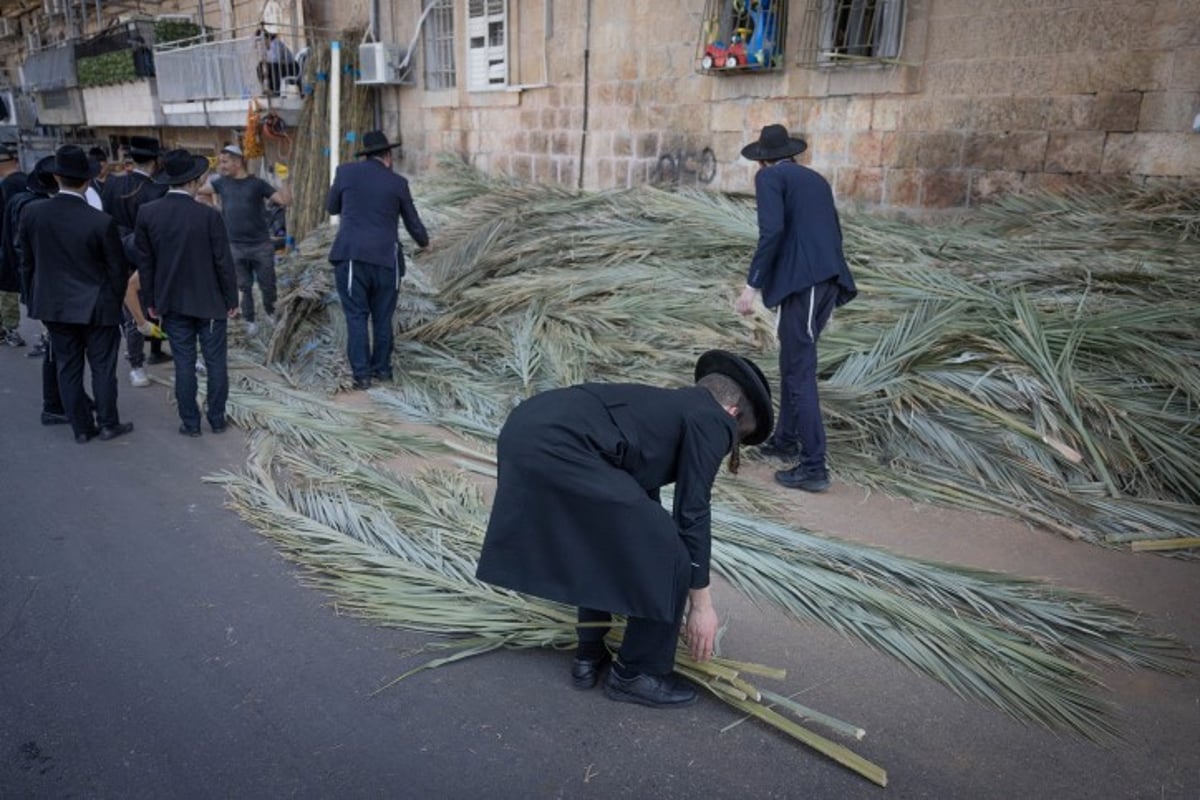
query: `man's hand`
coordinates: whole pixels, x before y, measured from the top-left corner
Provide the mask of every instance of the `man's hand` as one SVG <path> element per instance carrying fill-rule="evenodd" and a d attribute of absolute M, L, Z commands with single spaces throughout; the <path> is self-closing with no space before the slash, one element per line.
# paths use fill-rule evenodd
<path fill-rule="evenodd" d="M 714 654 L 719 619 L 712 605 L 709 588 L 689 590 L 689 609 L 686 628 L 686 637 L 691 657 L 698 662 L 708 661 Z"/>
<path fill-rule="evenodd" d="M 240 312 L 240 307 L 234 307 L 227 310 L 227 318 L 231 320 L 235 319 L 239 316 Z"/>
<path fill-rule="evenodd" d="M 750 315 L 754 310 L 755 303 L 759 296 L 759 290 L 747 285 L 735 302 L 735 310 L 742 315 Z"/>

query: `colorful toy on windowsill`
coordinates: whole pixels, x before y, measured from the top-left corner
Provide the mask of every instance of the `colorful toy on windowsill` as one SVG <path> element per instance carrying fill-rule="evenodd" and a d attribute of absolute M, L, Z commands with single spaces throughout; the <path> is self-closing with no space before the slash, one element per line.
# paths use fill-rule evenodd
<path fill-rule="evenodd" d="M 728 46 L 719 41 L 714 41 L 707 46 L 701 61 L 702 69 L 709 70 L 716 68 L 733 69 L 747 64 L 747 52 L 744 33 L 749 33 L 749 29 L 738 29 L 738 32 L 732 35 Z"/>

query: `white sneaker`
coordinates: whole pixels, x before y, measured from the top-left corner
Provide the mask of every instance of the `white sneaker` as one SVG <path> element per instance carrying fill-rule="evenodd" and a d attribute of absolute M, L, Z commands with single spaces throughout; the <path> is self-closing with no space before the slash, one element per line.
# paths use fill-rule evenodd
<path fill-rule="evenodd" d="M 198 357 L 195 366 L 195 370 L 197 374 L 206 374 L 206 365 L 202 357 Z"/>
<path fill-rule="evenodd" d="M 252 337 L 257 335 L 259 329 L 257 324 L 253 321 L 246 321 L 244 324 L 244 331 L 246 335 Z"/>
<path fill-rule="evenodd" d="M 133 387 L 137 387 L 139 388 L 149 386 L 150 382 L 144 369 L 145 368 L 136 368 L 131 370 L 130 375 L 130 382 Z"/>
<path fill-rule="evenodd" d="M 276 322 L 273 314 L 268 313 L 264 312 L 262 316 L 263 321 L 270 327 L 274 327 Z"/>

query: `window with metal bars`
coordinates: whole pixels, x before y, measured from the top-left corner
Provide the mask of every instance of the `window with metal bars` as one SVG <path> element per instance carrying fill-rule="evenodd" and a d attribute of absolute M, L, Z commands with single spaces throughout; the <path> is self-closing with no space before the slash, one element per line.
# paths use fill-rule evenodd
<path fill-rule="evenodd" d="M 467 88 L 474 91 L 502 88 L 508 84 L 508 36 L 506 0 L 468 0 L 467 31 L 468 40 L 467 61 Z"/>
<path fill-rule="evenodd" d="M 454 28 L 454 0 L 425 0 L 424 10 L 428 10 L 422 33 L 424 56 L 424 83 L 426 90 L 440 90 L 454 88 L 456 84 L 456 74 Z"/>
<path fill-rule="evenodd" d="M 787 0 L 707 0 L 699 41 L 700 51 L 698 55 L 699 67 L 703 72 L 717 74 L 778 69 L 784 65 L 783 50 L 786 33 Z"/>
<path fill-rule="evenodd" d="M 896 59 L 900 56 L 905 9 L 903 0 L 809 0 L 805 15 L 800 62 L 816 65 L 830 65 L 864 63 L 876 63 Z"/>

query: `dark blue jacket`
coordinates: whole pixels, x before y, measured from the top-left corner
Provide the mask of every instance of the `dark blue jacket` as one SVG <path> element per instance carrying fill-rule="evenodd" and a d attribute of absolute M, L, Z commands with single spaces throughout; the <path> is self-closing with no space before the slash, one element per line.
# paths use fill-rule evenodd
<path fill-rule="evenodd" d="M 764 305 L 775 308 L 787 297 L 834 278 L 839 288 L 837 305 L 842 305 L 855 297 L 857 291 L 844 256 L 840 223 L 831 189 L 827 181 L 815 171 L 790 161 L 784 161 L 758 170 L 755 179 L 759 240 L 750 266 L 747 285 L 761 290 Z"/>
<path fill-rule="evenodd" d="M 429 244 L 428 234 L 418 215 L 405 178 L 393 172 L 378 159 L 368 158 L 362 161 L 343 164 L 337 168 L 334 182 L 328 193 L 327 206 L 328 213 L 341 215 L 338 231 L 329 255 L 330 262 L 355 260 L 388 267 L 395 265 L 404 275 L 404 263 L 398 240 L 398 222 L 402 220 L 407 231 L 421 248 Z"/>

